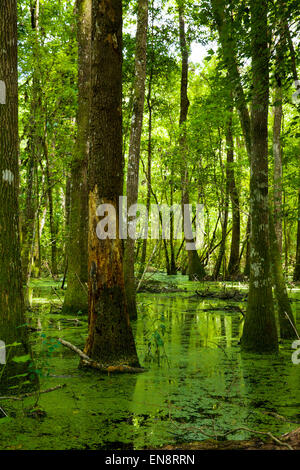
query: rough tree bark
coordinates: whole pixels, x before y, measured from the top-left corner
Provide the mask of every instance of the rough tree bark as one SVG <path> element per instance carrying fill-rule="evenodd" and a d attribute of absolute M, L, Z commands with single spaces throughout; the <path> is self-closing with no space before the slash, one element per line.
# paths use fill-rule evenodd
<path fill-rule="evenodd" d="M 89 132 L 91 64 L 91 16 L 92 0 L 77 0 L 76 8 L 77 12 L 78 63 L 78 95 L 77 138 L 71 166 L 70 214 L 67 250 L 68 269 L 67 280 L 67 287 L 64 300 L 63 311 L 67 313 L 82 311 L 82 313 L 86 313 L 88 309 L 88 303 L 87 292 L 85 286 L 88 276 L 88 204 L 87 171 L 89 151 Z"/>
<path fill-rule="evenodd" d="M 122 117 L 122 0 L 92 0 L 92 51 L 90 137 L 91 147 L 88 169 L 89 208 L 88 269 L 88 308 L 89 332 L 84 351 L 91 359 L 106 365 L 116 365 L 125 364 L 133 366 L 139 365 L 126 303 L 123 269 L 123 256 L 122 241 L 119 237 L 119 198 L 123 193 Z M 100 218 L 97 214 L 97 209 L 102 203 L 115 207 L 116 216 L 109 219 L 116 225 L 116 238 L 108 237 L 104 239 L 98 238 L 96 231 Z"/>
<path fill-rule="evenodd" d="M 18 145 L 18 82 L 17 59 L 17 0 L 0 0 L 0 79 L 3 83 L 6 91 L 1 100 L 0 109 L 0 234 L 0 340 L 6 344 L 6 364 L 0 366 L 0 386 L 1 392 L 17 392 L 25 379 L 16 376 L 20 374 L 29 373 L 30 353 L 27 331 L 25 325 L 24 305 L 22 287 L 22 276 L 19 231 L 19 213 L 18 196 L 19 190 Z M 24 362 L 15 362 L 11 360 L 15 356 L 28 356 L 28 360 Z M 13 385 L 18 388 L 9 390 Z"/>
<path fill-rule="evenodd" d="M 137 30 L 136 35 L 135 70 L 135 76 L 132 118 L 127 172 L 127 202 L 128 208 L 137 203 L 138 199 L 139 165 L 140 155 L 140 148 L 142 128 L 144 107 L 146 72 L 146 53 L 147 39 L 148 17 L 148 0 L 138 0 Z M 135 240 L 129 236 L 125 243 L 124 260 L 124 271 L 126 290 L 126 295 L 129 314 L 132 319 L 137 318 L 136 297 L 136 291 L 134 267 L 135 263 Z M 128 220 L 128 225 L 135 222 Z"/>
<path fill-rule="evenodd" d="M 266 0 L 251 0 L 250 4 L 251 18 L 252 81 L 251 138 L 251 151 L 250 200 L 251 228 L 250 243 L 250 255 L 251 259 L 249 291 L 247 310 L 241 343 L 242 349 L 248 351 L 261 353 L 274 352 L 278 350 L 278 339 L 276 326 L 272 293 L 272 284 L 270 264 L 269 215 L 268 180 L 268 108 L 269 86 L 269 64 L 268 31 L 267 19 L 268 7 Z"/>

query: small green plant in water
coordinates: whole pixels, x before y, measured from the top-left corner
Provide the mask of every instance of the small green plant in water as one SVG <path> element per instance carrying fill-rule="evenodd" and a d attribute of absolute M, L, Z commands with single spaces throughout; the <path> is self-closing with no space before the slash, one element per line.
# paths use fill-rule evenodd
<path fill-rule="evenodd" d="M 145 343 L 147 344 L 147 350 L 144 357 L 144 362 L 156 362 L 160 365 L 161 360 L 166 360 L 169 366 L 168 358 L 165 349 L 165 345 L 164 338 L 166 330 L 166 319 L 164 313 L 165 312 L 161 312 L 159 317 L 155 318 L 148 328 L 144 332 Z M 149 319 L 153 314 L 153 309 L 149 303 L 143 303 L 141 304 L 143 315 L 142 313 L 142 318 L 144 323 L 148 323 Z"/>

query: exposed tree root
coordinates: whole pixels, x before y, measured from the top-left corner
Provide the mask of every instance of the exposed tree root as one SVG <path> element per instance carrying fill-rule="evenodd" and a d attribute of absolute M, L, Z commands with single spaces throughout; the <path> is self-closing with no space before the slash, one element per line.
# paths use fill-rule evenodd
<path fill-rule="evenodd" d="M 89 357 L 81 350 L 71 343 L 59 338 L 58 340 L 61 344 L 70 349 L 76 353 L 80 356 L 82 360 L 82 364 L 87 367 L 90 367 L 109 374 L 112 373 L 138 373 L 145 372 L 144 368 L 137 367 L 133 367 L 126 365 L 116 365 L 106 366 L 93 360 Z"/>

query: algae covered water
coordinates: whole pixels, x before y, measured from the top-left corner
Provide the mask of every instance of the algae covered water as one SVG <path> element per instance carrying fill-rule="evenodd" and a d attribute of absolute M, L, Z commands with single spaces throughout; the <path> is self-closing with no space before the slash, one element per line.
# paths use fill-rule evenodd
<path fill-rule="evenodd" d="M 34 281 L 32 285 L 33 307 L 29 318 L 35 363 L 41 378 L 41 390 L 65 384 L 64 388 L 41 395 L 34 409 L 35 397 L 27 398 L 23 401 L 0 401 L 0 449 L 131 449 L 158 448 L 167 444 L 188 442 L 223 436 L 229 439 L 245 439 L 251 435 L 245 430 L 227 433 L 241 427 L 281 434 L 297 428 L 300 422 L 300 365 L 293 364 L 291 342 L 282 342 L 279 355 L 273 356 L 241 355 L 239 343 L 246 303 L 212 298 L 199 298 L 195 293 L 196 289 L 221 290 L 234 288 L 246 293 L 245 286 L 206 283 L 202 284 L 188 282 L 186 277 L 155 275 L 158 281 L 164 281 L 167 287 L 163 293 L 142 293 L 138 295 L 139 318 L 133 325 L 140 361 L 148 371 L 135 375 L 104 375 L 78 368 L 78 356 L 58 343 L 59 336 L 82 348 L 87 334 L 87 320 L 83 315 L 65 316 L 60 313 L 61 293 L 54 281 Z M 295 289 L 289 293 L 294 300 L 293 307 L 299 329 L 300 322 L 300 291 Z M 175 282 L 180 292 L 173 292 L 172 287 Z"/>

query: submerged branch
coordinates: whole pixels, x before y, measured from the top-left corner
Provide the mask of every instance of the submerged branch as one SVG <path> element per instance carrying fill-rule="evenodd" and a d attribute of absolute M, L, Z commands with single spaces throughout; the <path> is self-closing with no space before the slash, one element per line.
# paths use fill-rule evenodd
<path fill-rule="evenodd" d="M 61 344 L 70 349 L 76 353 L 81 357 L 83 365 L 89 367 L 96 369 L 102 372 L 111 373 L 138 373 L 145 372 L 145 369 L 140 367 L 134 367 L 126 365 L 106 366 L 93 360 L 88 356 L 81 350 L 71 343 L 59 338 L 58 340 Z"/>
<path fill-rule="evenodd" d="M 54 387 L 44 390 L 27 393 L 23 395 L 18 397 L 12 396 L 4 396 L 0 397 L 1 400 L 16 400 L 20 401 L 24 399 L 25 398 L 42 394 L 48 393 L 66 387 L 66 384 L 61 384 L 63 385 L 58 385 Z"/>

